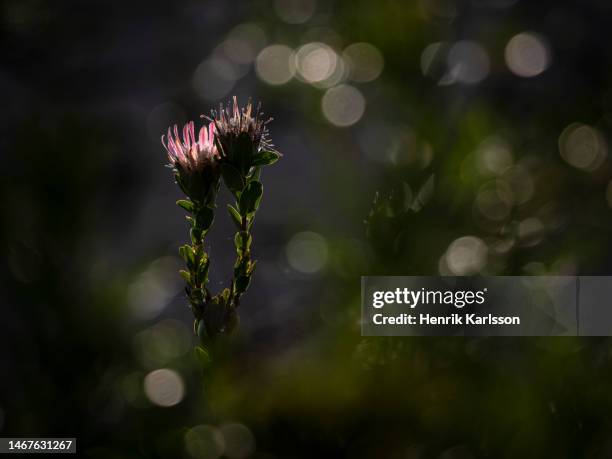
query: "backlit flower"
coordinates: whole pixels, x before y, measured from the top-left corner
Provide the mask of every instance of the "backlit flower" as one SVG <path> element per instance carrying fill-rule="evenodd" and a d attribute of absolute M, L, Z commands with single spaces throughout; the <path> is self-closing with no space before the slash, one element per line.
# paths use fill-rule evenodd
<path fill-rule="evenodd" d="M 234 95 L 232 104 L 220 105 L 219 111 L 212 111 L 213 120 L 216 130 L 217 145 L 221 158 L 237 166 L 245 172 L 251 164 L 251 158 L 261 150 L 273 150 L 273 146 L 268 139 L 267 123 L 271 121 L 271 118 L 265 118 L 260 103 L 254 108 L 250 99 L 246 106 L 241 109 L 238 105 L 237 99 Z"/>
<path fill-rule="evenodd" d="M 183 126 L 182 136 L 182 140 L 176 124 L 172 129 L 168 127 L 167 140 L 166 136 L 162 136 L 161 140 L 167 152 L 170 163 L 178 170 L 182 170 L 188 172 L 202 171 L 206 166 L 212 165 L 220 158 L 214 141 L 215 131 L 215 124 L 211 122 L 208 126 L 201 126 L 196 140 L 195 133 L 194 122 L 192 121 Z"/>

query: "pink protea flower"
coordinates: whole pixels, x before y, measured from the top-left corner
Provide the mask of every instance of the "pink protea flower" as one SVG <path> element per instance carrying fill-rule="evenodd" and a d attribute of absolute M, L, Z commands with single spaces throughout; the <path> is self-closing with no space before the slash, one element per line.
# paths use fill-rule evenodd
<path fill-rule="evenodd" d="M 232 104 L 221 104 L 218 111 L 212 111 L 212 118 L 216 131 L 216 144 L 222 162 L 231 164 L 243 173 L 247 172 L 251 166 L 255 165 L 255 156 L 262 151 L 273 151 L 277 159 L 279 155 L 274 149 L 268 138 L 268 132 L 267 125 L 273 118 L 265 118 L 260 103 L 254 108 L 250 99 L 244 108 L 239 108 L 236 96 L 234 96 Z"/>
<path fill-rule="evenodd" d="M 205 125 L 200 128 L 197 140 L 195 134 L 194 122 L 192 120 L 183 127 L 183 135 L 181 141 L 177 125 L 174 125 L 173 130 L 168 127 L 167 142 L 162 134 L 161 140 L 167 152 L 169 160 L 172 166 L 179 170 L 187 172 L 195 172 L 202 171 L 205 167 L 213 165 L 219 158 L 219 154 L 215 145 L 215 125 L 212 121 L 208 126 Z"/>
<path fill-rule="evenodd" d="M 214 122 L 218 131 L 218 136 L 222 138 L 229 136 L 237 136 L 243 133 L 248 134 L 252 141 L 258 145 L 262 139 L 265 139 L 267 132 L 266 125 L 272 118 L 264 119 L 260 103 L 253 111 L 253 106 L 250 99 L 245 108 L 239 108 L 236 96 L 233 96 L 233 105 L 228 104 L 224 107 L 221 103 L 218 112 L 213 111 L 214 118 Z"/>

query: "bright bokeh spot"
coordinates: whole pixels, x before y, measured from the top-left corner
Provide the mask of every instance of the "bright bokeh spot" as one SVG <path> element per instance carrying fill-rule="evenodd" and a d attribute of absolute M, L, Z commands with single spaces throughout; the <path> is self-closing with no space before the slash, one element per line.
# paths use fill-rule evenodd
<path fill-rule="evenodd" d="M 359 90 L 349 85 L 340 85 L 327 90 L 322 100 L 322 110 L 325 117 L 328 121 L 336 126 L 345 127 L 355 124 L 363 115 L 366 103 L 365 99 Z"/>
<path fill-rule="evenodd" d="M 479 238 L 472 236 L 466 236 L 457 239 L 451 243 L 446 252 L 445 258 L 447 267 L 453 275 L 473 275 L 478 273 L 485 267 L 487 260 L 487 253 L 488 249 L 485 243 Z"/>
<path fill-rule="evenodd" d="M 281 85 L 289 82 L 295 74 L 294 54 L 292 49 L 285 45 L 280 44 L 276 44 L 267 47 L 258 55 L 255 64 L 255 69 L 258 77 L 263 81 L 271 85 Z"/>
<path fill-rule="evenodd" d="M 144 391 L 148 399 L 154 404 L 163 407 L 170 407 L 176 405 L 181 402 L 184 396 L 184 384 L 180 375 L 175 371 L 168 369 L 158 369 L 147 374 L 144 379 Z"/>
<path fill-rule="evenodd" d="M 307 274 L 313 274 L 323 269 L 327 262 L 328 258 L 328 246 L 326 240 L 320 234 L 310 231 L 306 231 L 295 234 L 288 243 L 286 249 L 286 255 L 289 265 L 296 271 Z"/>
<path fill-rule="evenodd" d="M 381 75 L 384 67 L 384 58 L 380 51 L 375 47 L 368 43 L 354 43 L 345 48 L 343 54 L 343 58 L 349 68 L 349 78 L 354 81 L 359 82 L 367 82 L 375 80 Z"/>
<path fill-rule="evenodd" d="M 499 180 L 494 180 L 483 185 L 476 196 L 475 205 L 480 214 L 489 220 L 494 221 L 502 221 L 508 217 L 512 208 L 512 194 L 504 182 Z"/>
<path fill-rule="evenodd" d="M 331 47 L 323 43 L 317 42 L 312 42 L 304 45 L 297 50 L 295 55 L 296 67 L 298 74 L 305 82 L 312 83 L 318 83 L 328 79 L 333 75 L 338 64 L 339 57 Z"/>
<path fill-rule="evenodd" d="M 501 175 L 509 169 L 513 164 L 513 158 L 510 146 L 506 141 L 498 137 L 490 137 L 481 143 L 478 149 L 478 167 L 480 172 L 485 175 L 493 175 L 497 176 Z"/>
<path fill-rule="evenodd" d="M 536 34 L 528 32 L 523 32 L 512 37 L 509 41 L 505 49 L 505 60 L 508 67 L 512 72 L 518 76 L 525 77 L 533 77 L 538 75 L 545 71 L 550 65 L 550 53 L 549 48 L 544 39 Z"/>
<path fill-rule="evenodd" d="M 607 157 L 607 146 L 604 137 L 596 128 L 584 124 L 574 123 L 564 129 L 559 139 L 559 147 L 561 156 L 566 162 L 574 167 L 588 172 L 592 172 L 598 169 Z"/>

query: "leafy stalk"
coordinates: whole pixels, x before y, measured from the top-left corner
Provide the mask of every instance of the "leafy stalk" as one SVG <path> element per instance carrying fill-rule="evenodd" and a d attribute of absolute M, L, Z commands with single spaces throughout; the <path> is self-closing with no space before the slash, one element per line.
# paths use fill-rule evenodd
<path fill-rule="evenodd" d="M 248 175 L 241 176 L 244 187 L 240 190 L 235 190 L 234 193 L 236 200 L 235 206 L 228 206 L 229 212 L 238 230 L 235 235 L 234 240 L 237 256 L 234 266 L 230 295 L 231 300 L 236 307 L 239 305 L 240 297 L 245 293 L 248 288 L 257 262 L 252 260 L 251 253 L 252 238 L 251 231 L 257 209 L 258 210 L 263 194 L 263 187 L 259 180 L 259 168 L 255 168 L 253 172 Z"/>
<path fill-rule="evenodd" d="M 210 263 L 209 254 L 205 251 L 204 240 L 212 225 L 214 220 L 215 201 L 220 182 L 218 178 L 211 183 L 207 193 L 200 195 L 200 199 L 189 196 L 185 199 L 178 200 L 176 204 L 188 213 L 187 220 L 190 226 L 190 244 L 185 244 L 179 248 L 179 253 L 186 265 L 186 269 L 181 270 L 180 274 L 186 282 L 186 292 L 190 307 L 195 317 L 194 330 L 198 335 L 202 335 L 205 330 L 200 330 L 203 323 L 207 305 L 211 301 L 212 296 L 207 286 Z M 177 175 L 177 182 L 181 185 L 181 177 Z"/>

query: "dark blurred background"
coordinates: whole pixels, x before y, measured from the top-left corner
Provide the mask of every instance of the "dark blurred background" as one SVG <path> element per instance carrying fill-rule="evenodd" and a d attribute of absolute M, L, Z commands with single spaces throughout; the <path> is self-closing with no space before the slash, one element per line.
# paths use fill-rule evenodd
<path fill-rule="evenodd" d="M 611 4 L 608 0 L 568 1 L 487 0 L 349 1 L 302 0 L 141 2 L 6 0 L 1 3 L 0 76 L 2 131 L 0 326 L 0 436 L 77 436 L 80 456 L 95 458 L 265 458 L 286 457 L 419 458 L 612 457 L 612 350 L 609 339 L 360 338 L 359 330 L 360 275 L 472 275 L 611 274 L 612 182 L 609 153 L 612 112 Z M 272 118 L 271 137 L 285 157 L 263 173 L 265 196 L 254 227 L 254 255 L 259 261 L 254 281 L 242 304 L 240 333 L 218 344 L 212 366 L 203 375 L 193 354 L 192 319 L 182 294 L 177 248 L 188 238 L 183 212 L 173 203 L 180 198 L 159 139 L 169 125 L 198 118 L 235 94 L 243 103 L 252 95 Z M 223 208 L 230 197 L 224 192 L 210 242 L 213 288 L 227 284 L 233 260 L 232 225 Z"/>

